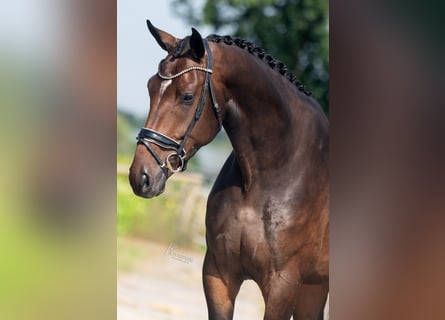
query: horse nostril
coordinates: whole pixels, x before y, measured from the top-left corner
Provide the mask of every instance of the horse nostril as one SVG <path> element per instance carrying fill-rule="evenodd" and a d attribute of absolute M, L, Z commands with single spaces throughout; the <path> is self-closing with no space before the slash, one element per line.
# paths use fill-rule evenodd
<path fill-rule="evenodd" d="M 150 180 L 148 174 L 146 172 L 142 172 L 142 176 L 141 178 L 140 185 L 143 190 L 145 190 L 149 189 L 150 185 Z"/>

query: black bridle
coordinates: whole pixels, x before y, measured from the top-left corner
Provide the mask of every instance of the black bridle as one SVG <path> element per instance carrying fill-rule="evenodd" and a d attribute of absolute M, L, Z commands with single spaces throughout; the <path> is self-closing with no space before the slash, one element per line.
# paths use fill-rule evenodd
<path fill-rule="evenodd" d="M 206 101 L 207 89 L 209 90 L 210 96 L 215 114 L 217 118 L 219 127 L 218 132 L 221 128 L 222 124 L 220 109 L 215 97 L 211 78 L 213 63 L 212 53 L 208 44 L 207 40 L 203 40 L 204 47 L 207 54 L 207 64 L 206 68 L 199 66 L 192 66 L 172 76 L 166 76 L 158 72 L 158 76 L 165 80 L 171 80 L 193 70 L 204 71 L 206 74 L 198 105 L 193 118 L 186 131 L 184 137 L 181 142 L 176 141 L 169 137 L 150 128 L 141 128 L 137 138 L 137 144 L 143 144 L 158 163 L 162 170 L 167 175 L 169 170 L 174 173 L 185 170 L 187 163 L 185 145 L 195 125 L 200 118 Z M 168 155 L 164 162 L 159 156 L 149 143 L 155 144 L 162 148 L 174 151 Z"/>

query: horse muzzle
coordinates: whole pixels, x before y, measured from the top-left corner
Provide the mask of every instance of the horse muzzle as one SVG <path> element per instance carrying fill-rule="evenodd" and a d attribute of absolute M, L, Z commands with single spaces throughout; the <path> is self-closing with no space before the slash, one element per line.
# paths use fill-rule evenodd
<path fill-rule="evenodd" d="M 142 166 L 138 167 L 134 162 L 130 168 L 129 181 L 134 193 L 139 196 L 145 198 L 151 198 L 160 195 L 164 191 L 165 187 L 166 177 L 162 170 L 158 170 L 154 173 L 151 174 L 146 166 Z"/>

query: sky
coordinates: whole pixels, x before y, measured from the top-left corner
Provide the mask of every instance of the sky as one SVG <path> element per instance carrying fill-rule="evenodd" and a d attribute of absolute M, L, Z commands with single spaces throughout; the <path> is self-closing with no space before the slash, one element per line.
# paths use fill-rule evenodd
<path fill-rule="evenodd" d="M 191 34 L 191 25 L 186 24 L 185 20 L 178 16 L 171 7 L 171 1 L 123 0 L 117 0 L 117 101 L 118 109 L 130 112 L 140 116 L 146 117 L 149 106 L 149 98 L 146 85 L 149 78 L 157 72 L 158 62 L 166 56 L 166 52 L 161 49 L 147 29 L 146 20 L 148 19 L 158 28 L 170 33 L 179 39 Z M 203 36 L 210 34 L 210 29 L 199 27 L 198 29 Z"/>

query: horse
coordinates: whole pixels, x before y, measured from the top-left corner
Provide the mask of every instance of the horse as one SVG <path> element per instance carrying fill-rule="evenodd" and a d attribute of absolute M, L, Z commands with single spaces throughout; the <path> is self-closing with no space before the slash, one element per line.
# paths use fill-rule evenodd
<path fill-rule="evenodd" d="M 150 78 L 147 85 L 150 97 L 150 109 L 145 125 L 138 134 L 136 150 L 129 174 L 130 183 L 135 194 L 147 198 L 160 195 L 165 189 L 166 180 L 174 173 L 184 171 L 188 161 L 199 149 L 212 141 L 223 126 L 233 147 L 218 176 L 208 197 L 205 222 L 207 246 L 202 275 L 209 319 L 232 319 L 237 294 L 244 280 L 251 279 L 258 284 L 265 302 L 264 319 L 323 319 L 323 310 L 329 290 L 329 195 L 328 172 L 329 123 L 319 104 L 311 94 L 283 64 L 249 41 L 228 36 L 210 35 L 204 39 L 194 27 L 190 36 L 180 39 L 154 26 L 147 20 L 148 29 L 167 56 L 159 64 L 157 73 Z"/>

